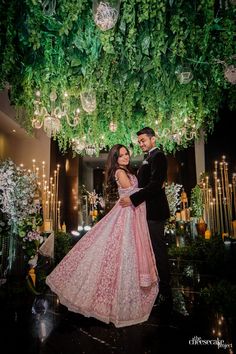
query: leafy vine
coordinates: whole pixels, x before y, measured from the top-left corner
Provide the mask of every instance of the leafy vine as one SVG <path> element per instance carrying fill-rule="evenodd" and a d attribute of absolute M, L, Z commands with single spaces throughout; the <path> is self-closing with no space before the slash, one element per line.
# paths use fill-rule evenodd
<path fill-rule="evenodd" d="M 235 19 L 236 7 L 230 3 L 228 8 L 217 8 L 213 0 L 190 1 L 176 1 L 128 0 L 121 2 L 119 19 L 115 27 L 107 31 L 101 31 L 93 21 L 92 1 L 79 0 L 58 0 L 53 14 L 48 14 L 43 10 L 42 3 L 35 0 L 0 2 L 1 25 L 0 44 L 0 67 L 1 87 L 10 86 L 9 94 L 11 101 L 19 111 L 23 108 L 25 114 L 18 114 L 17 119 L 29 132 L 33 132 L 31 123 L 34 111 L 35 90 L 40 90 L 43 104 L 49 108 L 49 94 L 54 88 L 60 97 L 66 90 L 73 100 L 72 109 L 80 103 L 80 93 L 90 87 L 96 91 L 97 109 L 92 115 L 82 111 L 79 125 L 73 128 L 63 123 L 63 129 L 54 138 L 58 140 L 60 148 L 64 151 L 70 147 L 73 138 L 85 139 L 87 144 L 95 147 L 97 151 L 118 142 L 133 147 L 134 153 L 137 151 L 131 140 L 131 135 L 146 125 L 151 125 L 156 130 L 158 141 L 165 151 L 170 152 L 189 146 L 203 129 L 206 135 L 214 129 L 214 124 L 218 117 L 218 110 L 226 98 L 230 109 L 236 109 L 235 86 L 225 80 L 223 69 L 217 60 L 230 60 L 235 53 Z M 194 77 L 188 84 L 181 84 L 176 75 L 176 70 L 179 66 L 188 67 Z M 117 130 L 112 132 L 108 129 L 111 121 L 117 123 Z"/>

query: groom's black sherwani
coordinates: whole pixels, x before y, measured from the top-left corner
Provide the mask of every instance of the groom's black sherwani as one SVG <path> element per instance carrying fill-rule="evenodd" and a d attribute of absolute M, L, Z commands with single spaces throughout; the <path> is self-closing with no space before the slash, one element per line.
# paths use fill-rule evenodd
<path fill-rule="evenodd" d="M 160 279 L 160 292 L 167 300 L 170 305 L 172 304 L 172 298 L 170 282 L 170 276 L 168 256 L 167 247 L 164 232 L 165 222 L 170 216 L 169 206 L 165 192 L 164 184 L 167 178 L 167 159 L 163 152 L 157 149 L 153 149 L 150 153 L 148 157 L 144 160 L 138 172 L 138 186 L 143 189 L 129 196 L 134 206 L 137 206 L 143 202 L 146 201 L 147 216 L 147 220 L 151 239 L 156 261 L 158 272 Z"/>
<path fill-rule="evenodd" d="M 166 157 L 163 152 L 158 149 L 154 149 L 149 155 L 143 162 L 138 172 L 138 186 L 142 189 L 130 196 L 132 202 L 134 206 L 137 206 L 144 201 L 146 201 L 147 216 L 147 220 L 163 221 L 169 218 L 170 214 L 169 207 L 167 199 L 165 192 L 164 184 L 167 179 L 167 161 Z"/>

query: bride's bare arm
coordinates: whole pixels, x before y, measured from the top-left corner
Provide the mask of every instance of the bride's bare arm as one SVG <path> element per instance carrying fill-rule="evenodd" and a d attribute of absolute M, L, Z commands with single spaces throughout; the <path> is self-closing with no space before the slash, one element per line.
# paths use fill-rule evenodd
<path fill-rule="evenodd" d="M 127 174 L 124 170 L 120 169 L 119 168 L 116 172 L 116 177 L 118 184 L 120 187 L 126 189 L 124 188 L 129 188 L 131 186 L 131 182 Z"/>

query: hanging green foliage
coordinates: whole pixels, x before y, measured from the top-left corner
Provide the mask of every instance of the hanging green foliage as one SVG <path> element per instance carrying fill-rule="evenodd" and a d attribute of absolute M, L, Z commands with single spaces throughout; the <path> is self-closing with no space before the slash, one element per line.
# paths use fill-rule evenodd
<path fill-rule="evenodd" d="M 93 146 L 96 151 L 119 142 L 129 146 L 133 144 L 131 138 L 136 131 L 147 125 L 152 126 L 156 131 L 158 143 L 168 152 L 189 146 L 199 134 L 201 129 L 208 133 L 213 130 L 220 106 L 226 102 L 232 110 L 236 105 L 235 85 L 225 79 L 224 66 L 218 61 L 225 61 L 226 65 L 235 65 L 235 26 L 236 5 L 220 2 L 221 8 L 211 0 L 190 1 L 150 0 L 126 0 L 121 2 L 119 17 L 115 27 L 104 32 L 93 22 L 92 1 L 78 0 L 57 0 L 55 9 L 50 12 L 44 6 L 47 1 L 26 0 L 9 2 L 1 1 L 0 8 L 1 31 L 0 38 L 0 75 L 2 88 L 8 83 L 11 102 L 18 108 L 24 108 L 24 114 L 19 114 L 18 120 L 28 131 L 32 131 L 32 121 L 34 114 L 35 91 L 40 90 L 42 103 L 49 108 L 49 94 L 54 89 L 58 95 L 57 103 L 61 104 L 61 95 L 67 91 L 72 101 L 70 118 L 77 105 L 81 110 L 78 126 L 72 127 L 62 121 L 62 128 L 55 136 L 62 151 L 67 150 L 74 140 L 83 141 L 85 146 Z M 80 93 L 89 89 L 95 90 L 97 107 L 94 112 L 88 113 L 81 108 Z M 117 125 L 117 130 L 113 132 L 108 128 L 111 121 Z M 135 144 L 132 149 L 137 152 Z"/>

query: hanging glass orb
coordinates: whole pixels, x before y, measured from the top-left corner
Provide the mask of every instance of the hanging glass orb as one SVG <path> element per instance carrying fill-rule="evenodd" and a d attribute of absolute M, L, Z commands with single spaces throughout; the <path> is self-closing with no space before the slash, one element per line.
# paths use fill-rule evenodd
<path fill-rule="evenodd" d="M 96 93 L 93 91 L 85 91 L 87 92 L 83 92 L 80 94 L 81 102 L 83 109 L 88 113 L 92 113 L 96 108 Z"/>
<path fill-rule="evenodd" d="M 59 118 L 50 116 L 46 116 L 44 120 L 44 129 L 48 137 L 51 138 L 53 136 L 54 136 L 60 131 L 61 127 L 61 123 Z"/>
<path fill-rule="evenodd" d="M 224 76 L 226 80 L 232 84 L 236 84 L 236 67 L 233 66 L 235 65 L 229 65 L 229 67 L 228 65 L 224 71 Z"/>
<path fill-rule="evenodd" d="M 111 121 L 109 125 L 109 128 L 111 132 L 116 132 L 117 128 L 117 124 L 115 122 Z"/>
<path fill-rule="evenodd" d="M 138 142 L 138 138 L 136 133 L 132 132 L 131 135 L 131 140 L 133 144 L 137 144 Z"/>
<path fill-rule="evenodd" d="M 56 10 L 56 0 L 43 0 L 45 1 L 41 1 L 43 9 L 44 14 L 48 16 L 52 16 L 56 13 L 55 8 Z"/>
<path fill-rule="evenodd" d="M 99 0 L 93 0 L 93 14 L 94 20 L 97 26 L 103 31 L 109 30 L 110 29 L 115 26 L 116 23 L 119 15 L 120 4 L 120 0 L 107 0 L 103 1 Z"/>
<path fill-rule="evenodd" d="M 86 144 L 84 140 L 80 138 L 73 138 L 72 141 L 72 147 L 74 151 L 78 154 L 82 154 L 81 153 L 85 148 Z"/>
<path fill-rule="evenodd" d="M 193 78 L 193 74 L 190 67 L 188 66 L 178 66 L 175 72 L 176 75 L 178 80 L 181 84 L 186 84 L 190 82 Z"/>
<path fill-rule="evenodd" d="M 96 155 L 96 150 L 94 146 L 87 146 L 85 149 L 86 154 L 90 156 L 95 155 Z"/>
<path fill-rule="evenodd" d="M 49 96 L 50 97 L 50 101 L 55 102 L 57 98 L 57 95 L 55 91 L 52 91 Z"/>

